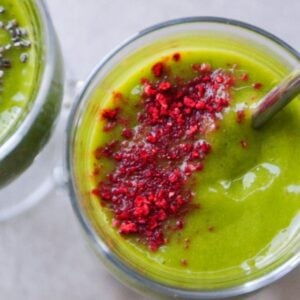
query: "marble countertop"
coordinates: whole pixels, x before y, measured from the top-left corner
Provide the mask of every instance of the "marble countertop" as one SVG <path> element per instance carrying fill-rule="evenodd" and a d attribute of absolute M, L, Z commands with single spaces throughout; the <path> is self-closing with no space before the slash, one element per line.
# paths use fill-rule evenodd
<path fill-rule="evenodd" d="M 0 300 L 53 300 L 92 300 L 96 299 L 109 300 L 139 300 L 146 299 L 126 288 L 113 279 L 87 248 L 83 240 L 78 223 L 74 215 L 67 194 L 61 191 L 52 193 L 37 206 L 30 211 L 15 219 L 0 225 Z M 109 51 L 127 37 L 148 26 L 168 19 L 194 15 L 222 16 L 242 20 L 259 26 L 282 38 L 294 47 L 300 50 L 300 37 L 299 33 L 300 23 L 300 0 L 253 0 L 249 1 L 229 0 L 150 0 L 49 0 L 48 5 L 59 37 L 61 42 L 67 68 L 75 78 L 84 79 L 99 60 Z M 300 267 L 282 280 L 258 293 L 249 299 L 268 300 L 292 300 L 299 299 L 300 291 Z"/>

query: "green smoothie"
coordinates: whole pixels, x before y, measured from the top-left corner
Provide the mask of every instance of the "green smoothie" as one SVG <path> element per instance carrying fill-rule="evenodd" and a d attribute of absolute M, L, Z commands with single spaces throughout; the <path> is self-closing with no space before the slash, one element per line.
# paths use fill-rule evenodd
<path fill-rule="evenodd" d="M 269 54 L 263 48 L 250 46 L 247 41 L 221 36 L 186 36 L 180 38 L 171 38 L 146 47 L 129 56 L 101 80 L 91 96 L 76 135 L 74 161 L 76 184 L 82 196 L 83 204 L 96 231 L 105 241 L 109 248 L 127 264 L 144 275 L 160 282 L 190 288 L 211 288 L 225 286 L 225 280 L 248 277 L 278 258 L 280 253 L 287 247 L 299 229 L 300 207 L 300 175 L 298 169 L 300 145 L 300 100 L 296 99 L 261 130 L 252 130 L 250 115 L 260 99 L 289 72 L 289 67 L 278 58 Z M 230 105 L 223 110 L 217 128 L 204 132 L 203 137 L 211 146 L 211 151 L 204 160 L 204 169 L 192 175 L 187 183 L 192 194 L 191 201 L 193 207 L 185 213 L 183 226 L 175 227 L 171 224 L 177 223 L 176 217 L 165 229 L 166 242 L 153 251 L 135 233 L 126 235 L 120 234 L 120 229 L 115 223 L 115 213 L 108 202 L 91 192 L 112 173 L 117 163 L 102 156 L 96 157 L 93 153 L 113 140 L 124 141 L 123 127 L 136 127 L 142 98 L 145 79 L 151 82 L 157 80 L 153 74 L 153 66 L 158 62 L 163 62 L 166 69 L 164 80 L 179 77 L 181 81 L 191 80 L 197 75 L 191 66 L 202 64 L 210 66 L 212 70 L 221 70 L 227 74 L 232 74 L 234 81 L 230 90 Z M 100 117 L 106 111 L 117 107 L 122 110 L 122 117 L 127 121 L 107 130 L 107 122 Z M 215 279 L 214 287 L 208 283 Z M 180 56 L 177 60 L 175 54 Z"/>
<path fill-rule="evenodd" d="M 2 0 L 0 4 L 3 11 L 0 15 L 0 20 L 4 28 L 0 29 L 0 44 L 3 49 L 7 45 L 11 45 L 11 48 L 2 52 L 2 56 L 11 62 L 10 68 L 0 68 L 4 73 L 1 79 L 0 108 L 0 145 L 11 134 L 22 121 L 30 109 L 33 101 L 36 90 L 38 86 L 41 67 L 40 63 L 42 54 L 39 46 L 41 37 L 40 38 L 39 25 L 30 13 L 28 6 L 30 4 L 23 1 Z M 6 27 L 15 20 L 19 29 L 24 30 L 25 34 L 19 40 L 30 43 L 30 47 L 19 46 L 12 41 L 12 37 Z M 18 46 L 14 47 L 14 43 Z"/>
<path fill-rule="evenodd" d="M 62 99 L 63 88 L 62 84 L 63 80 L 61 55 L 51 23 L 42 15 L 43 5 L 33 0 L 0 0 L 0 7 L 0 188 L 14 179 L 19 175 L 29 166 L 48 140 L 52 131 L 54 122 L 59 112 Z"/>

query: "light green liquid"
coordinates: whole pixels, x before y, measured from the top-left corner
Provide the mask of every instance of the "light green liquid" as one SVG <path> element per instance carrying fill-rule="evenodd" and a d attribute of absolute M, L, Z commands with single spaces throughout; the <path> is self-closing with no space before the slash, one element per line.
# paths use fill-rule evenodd
<path fill-rule="evenodd" d="M 210 288 L 217 286 L 225 286 L 225 280 L 238 278 L 242 281 L 256 270 L 261 269 L 276 257 L 275 253 L 279 252 L 290 243 L 299 228 L 300 210 L 300 177 L 299 166 L 300 140 L 300 106 L 299 99 L 295 100 L 262 129 L 256 132 L 251 128 L 249 114 L 259 99 L 277 83 L 288 71 L 283 62 L 260 49 L 253 48 L 241 42 L 220 37 L 211 38 L 205 37 L 187 37 L 179 41 L 167 41 L 141 50 L 125 60 L 102 81 L 91 97 L 77 133 L 75 148 L 75 170 L 78 188 L 90 219 L 99 235 L 105 240 L 109 247 L 129 265 L 145 275 L 158 281 L 185 287 Z M 92 175 L 95 165 L 100 164 L 93 158 L 93 151 L 110 140 L 118 138 L 120 133 L 118 129 L 108 134 L 103 132 L 103 124 L 99 119 L 100 110 L 116 105 L 112 99 L 112 91 L 122 92 L 130 101 L 123 110 L 134 118 L 134 104 L 139 97 L 139 82 L 141 77 L 149 77 L 151 65 L 161 59 L 169 57 L 176 51 L 180 51 L 182 58 L 180 63 L 168 62 L 174 73 L 178 72 L 182 76 L 190 77 L 190 65 L 194 63 L 209 62 L 215 68 L 229 68 L 228 64 L 237 64 L 237 74 L 249 73 L 249 82 L 240 82 L 233 90 L 230 110 L 224 114 L 224 120 L 220 122 L 220 128 L 206 137 L 213 150 L 205 162 L 205 169 L 196 176 L 195 195 L 193 202 L 201 204 L 201 209 L 192 211 L 186 218 L 184 230 L 169 233 L 169 243 L 155 252 L 151 252 L 144 246 L 136 242 L 135 237 L 124 238 L 111 225 L 111 214 L 107 208 L 101 206 L 98 199 L 89 192 L 112 167 L 107 161 L 102 161 L 101 175 L 96 178 Z M 246 121 L 240 125 L 236 123 L 236 110 L 242 106 L 248 111 Z M 256 82 L 263 83 L 263 88 L 255 91 L 250 85 Z M 245 149 L 241 147 L 240 140 L 246 140 L 249 146 Z M 187 250 L 184 246 L 186 237 L 191 241 Z M 188 261 L 188 266 L 182 266 L 180 262 L 183 258 Z M 208 282 L 215 279 L 215 286 Z"/>
<path fill-rule="evenodd" d="M 5 7 L 5 13 L 0 14 L 0 21 L 5 22 L 15 19 L 18 22 L 19 26 L 24 28 L 28 31 L 28 35 L 27 39 L 31 41 L 32 45 L 30 49 L 12 49 L 4 53 L 4 57 L 10 59 L 12 63 L 12 68 L 4 70 L 3 84 L 1 85 L 0 100 L 0 145 L 4 142 L 7 137 L 11 135 L 29 112 L 33 102 L 35 93 L 39 83 L 39 74 L 42 66 L 41 55 L 41 49 L 39 31 L 39 26 L 33 12 L 32 5 L 32 1 L 17 0 L 0 0 L 0 6 Z M 10 40 L 8 33 L 4 30 L 0 28 L 0 46 L 6 45 Z M 24 63 L 20 62 L 20 55 L 26 52 L 29 56 L 28 62 Z"/>

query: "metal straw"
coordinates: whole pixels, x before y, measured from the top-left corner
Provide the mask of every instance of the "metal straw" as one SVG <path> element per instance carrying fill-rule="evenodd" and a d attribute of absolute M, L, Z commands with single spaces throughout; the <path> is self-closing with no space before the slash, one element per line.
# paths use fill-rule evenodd
<path fill-rule="evenodd" d="M 300 69 L 297 69 L 289 75 L 278 85 L 269 92 L 260 102 L 258 106 L 255 110 L 252 117 L 252 124 L 253 128 L 257 129 L 261 127 L 294 98 L 300 94 Z"/>

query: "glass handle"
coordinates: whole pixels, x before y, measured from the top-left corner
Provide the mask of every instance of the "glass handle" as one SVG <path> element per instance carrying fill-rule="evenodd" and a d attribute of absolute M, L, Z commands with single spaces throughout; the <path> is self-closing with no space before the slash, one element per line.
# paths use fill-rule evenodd
<path fill-rule="evenodd" d="M 68 118 L 70 114 L 72 106 L 77 96 L 80 92 L 83 86 L 84 82 L 80 80 L 76 80 L 71 77 L 67 77 L 65 85 L 65 94 L 61 111 L 59 119 L 55 131 L 53 138 L 58 140 L 57 162 L 53 170 L 52 177 L 54 185 L 53 189 L 54 188 L 59 188 L 64 189 L 66 185 L 68 180 L 68 176 L 65 165 L 65 158 L 67 138 L 67 134 L 66 132 L 67 128 Z"/>

